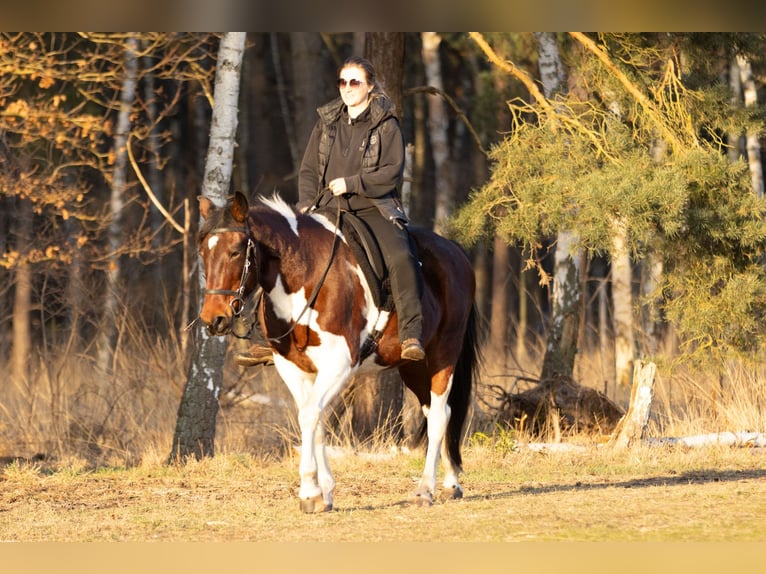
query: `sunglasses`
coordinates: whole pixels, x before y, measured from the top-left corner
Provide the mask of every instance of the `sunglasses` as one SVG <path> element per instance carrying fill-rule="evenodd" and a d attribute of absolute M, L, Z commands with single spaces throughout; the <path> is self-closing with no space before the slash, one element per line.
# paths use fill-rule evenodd
<path fill-rule="evenodd" d="M 348 85 L 354 88 L 358 87 L 364 84 L 365 82 L 357 79 L 353 79 L 347 80 L 344 78 L 338 78 L 338 87 L 342 89 Z"/>

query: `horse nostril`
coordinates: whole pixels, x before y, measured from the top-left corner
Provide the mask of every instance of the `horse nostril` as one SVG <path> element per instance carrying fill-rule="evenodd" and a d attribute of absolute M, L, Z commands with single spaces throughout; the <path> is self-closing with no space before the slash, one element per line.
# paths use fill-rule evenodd
<path fill-rule="evenodd" d="M 214 335 L 220 335 L 226 332 L 228 325 L 228 321 L 226 317 L 222 315 L 218 315 L 207 325 L 209 334 Z"/>

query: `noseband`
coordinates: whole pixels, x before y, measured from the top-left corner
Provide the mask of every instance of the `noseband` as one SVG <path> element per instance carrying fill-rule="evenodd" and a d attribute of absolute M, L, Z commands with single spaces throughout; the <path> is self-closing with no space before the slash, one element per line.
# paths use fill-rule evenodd
<path fill-rule="evenodd" d="M 239 317 L 244 309 L 244 296 L 251 264 L 251 258 L 254 252 L 255 245 L 250 235 L 248 226 L 242 227 L 227 227 L 215 228 L 206 235 L 210 236 L 229 232 L 242 233 L 246 236 L 247 242 L 246 254 L 239 286 L 237 290 L 217 289 L 204 289 L 204 295 L 226 295 L 234 297 L 229 303 L 234 317 Z"/>

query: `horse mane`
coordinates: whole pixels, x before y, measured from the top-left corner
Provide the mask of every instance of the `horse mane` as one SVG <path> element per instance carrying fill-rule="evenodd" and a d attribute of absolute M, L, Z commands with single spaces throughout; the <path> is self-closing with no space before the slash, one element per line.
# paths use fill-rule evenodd
<path fill-rule="evenodd" d="M 263 205 L 278 213 L 280 215 L 286 219 L 292 231 L 297 235 L 297 217 L 298 215 L 293 207 L 289 204 L 275 191 L 270 197 L 260 196 L 258 197 L 258 201 Z"/>

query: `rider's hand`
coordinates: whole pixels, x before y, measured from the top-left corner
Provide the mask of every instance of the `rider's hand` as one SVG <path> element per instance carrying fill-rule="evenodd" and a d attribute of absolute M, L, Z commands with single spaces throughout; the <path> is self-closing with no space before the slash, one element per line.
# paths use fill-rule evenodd
<path fill-rule="evenodd" d="M 332 192 L 336 196 L 342 196 L 347 192 L 346 183 L 344 178 L 336 178 L 329 182 L 328 187 Z"/>

